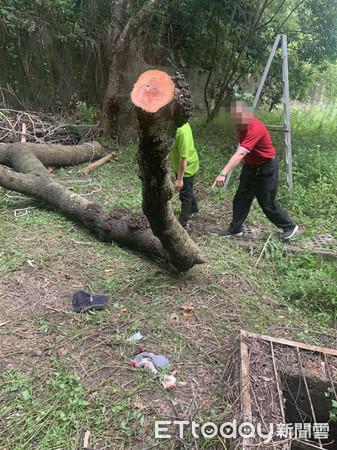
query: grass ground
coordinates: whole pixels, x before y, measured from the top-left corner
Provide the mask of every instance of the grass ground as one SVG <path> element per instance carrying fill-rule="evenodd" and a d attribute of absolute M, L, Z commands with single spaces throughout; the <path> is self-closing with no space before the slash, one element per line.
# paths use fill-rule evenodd
<path fill-rule="evenodd" d="M 227 448 L 219 437 L 194 439 L 189 429 L 182 439 L 173 437 L 162 442 L 154 437 L 155 420 L 189 420 L 220 423 L 233 419 L 239 401 L 236 388 L 225 376 L 234 354 L 241 329 L 336 347 L 336 264 L 322 261 L 310 251 L 295 255 L 279 240 L 277 230 L 271 229 L 263 251 L 236 245 L 234 241 L 218 238 L 218 232 L 230 222 L 232 197 L 238 182 L 236 169 L 227 191 L 210 189 L 211 183 L 235 148 L 236 137 L 221 118 L 207 127 L 201 117 L 191 121 L 202 166 L 196 184 L 201 212 L 191 220 L 190 234 L 205 255 L 208 262 L 181 275 L 163 261 L 153 261 L 120 246 L 100 242 L 86 230 L 44 205 L 33 200 L 19 198 L 0 189 L 1 232 L 0 242 L 0 449 L 76 449 L 82 447 L 86 431 L 90 431 L 90 449 L 200 448 L 207 449 Z M 336 111 L 315 112 L 295 109 L 293 115 L 294 190 L 289 191 L 285 184 L 285 168 L 281 163 L 279 202 L 300 226 L 299 240 L 325 231 L 337 238 L 335 177 L 337 170 L 333 149 L 336 133 Z M 123 204 L 138 213 L 141 209 L 140 181 L 137 176 L 136 145 L 132 143 L 122 150 L 116 161 L 99 168 L 84 180 L 77 167 L 58 169 L 57 177 L 79 193 L 90 194 L 91 199 L 107 208 Z M 137 344 L 154 353 L 165 355 L 176 369 L 177 387 L 171 391 L 164 391 L 157 375 L 135 369 L 129 364 Z M 78 290 L 105 294 L 109 299 L 108 307 L 102 311 L 80 315 L 72 312 L 72 295 Z M 248 219 L 247 225 L 269 225 L 255 203 Z M 264 122 L 282 123 L 279 112 L 270 115 L 260 112 Z M 283 156 L 282 136 L 273 136 L 281 162 Z M 128 341 L 128 337 L 139 331 L 145 337 L 138 343 Z M 184 315 L 181 305 L 192 302 L 192 315 Z M 21 217 L 14 217 L 14 210 L 31 206 L 36 208 L 18 212 Z M 171 202 L 177 212 L 179 203 L 176 195 Z"/>

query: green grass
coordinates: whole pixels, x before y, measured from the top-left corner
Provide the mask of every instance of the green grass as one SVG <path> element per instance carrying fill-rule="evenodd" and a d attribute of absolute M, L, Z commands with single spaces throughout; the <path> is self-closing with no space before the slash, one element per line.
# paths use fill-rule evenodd
<path fill-rule="evenodd" d="M 336 263 L 323 261 L 309 250 L 296 254 L 278 239 L 276 230 L 268 234 L 258 248 L 247 248 L 219 238 L 216 233 L 230 222 L 231 201 L 238 183 L 236 168 L 227 191 L 210 189 L 213 180 L 236 148 L 236 136 L 220 116 L 215 123 L 206 126 L 202 118 L 194 118 L 191 122 L 200 159 L 200 169 L 196 185 L 201 208 L 199 224 L 204 220 L 204 227 L 199 234 L 190 231 L 208 262 L 180 275 L 166 262 L 152 260 L 113 243 L 103 243 L 82 227 L 35 200 L 10 199 L 0 190 L 1 235 L 0 240 L 0 299 L 3 314 L 0 323 L 0 447 L 8 449 L 72 449 L 81 448 L 86 430 L 91 432 L 90 446 L 95 449 L 106 448 L 129 449 L 155 446 L 154 420 L 185 416 L 197 391 L 198 399 L 192 412 L 195 422 L 213 421 L 220 423 L 233 419 L 237 400 L 231 388 L 224 384 L 223 372 L 232 355 L 240 329 L 285 337 L 319 345 L 334 345 L 337 304 L 336 292 Z M 299 245 L 319 233 L 329 232 L 336 237 L 336 201 L 334 144 L 336 116 L 333 111 L 296 110 L 292 111 L 293 135 L 294 190 L 288 190 L 285 181 L 285 167 L 281 162 L 279 202 L 301 227 L 301 233 L 295 242 Z M 93 193 L 87 197 L 109 209 L 117 205 L 127 206 L 135 212 L 141 211 L 141 189 L 136 162 L 136 143 L 122 150 L 114 163 L 106 164 L 88 176 L 88 184 L 83 183 L 77 167 L 59 169 L 55 175 L 78 193 Z M 177 370 L 177 390 L 170 392 L 163 391 L 158 376 L 131 368 L 130 363 L 136 344 L 126 340 L 138 330 L 143 334 L 142 344 L 151 351 L 165 355 Z M 82 315 L 72 313 L 72 294 L 78 289 L 107 295 L 109 302 L 106 310 Z M 269 224 L 255 203 L 246 222 L 252 225 Z M 265 123 L 283 123 L 279 110 L 269 114 L 261 111 L 259 115 Z M 224 445 L 217 438 L 197 440 L 199 448 L 213 449 Z M 279 132 L 272 135 L 281 161 L 284 155 L 284 144 Z M 180 306 L 185 302 L 193 302 L 194 310 L 192 317 L 183 317 Z M 14 218 L 13 210 L 28 206 L 38 206 L 23 217 Z M 173 439 L 160 447 L 172 450 L 177 443 Z M 180 206 L 176 195 L 172 201 L 175 211 Z M 193 437 L 187 433 L 185 438 L 194 446 Z"/>
<path fill-rule="evenodd" d="M 337 224 L 335 219 L 337 215 L 337 186 L 336 182 L 337 166 L 334 156 L 334 147 L 333 142 L 337 133 L 337 109 L 332 107 L 324 107 L 308 106 L 299 108 L 291 107 L 292 149 L 293 177 L 294 187 L 291 191 L 285 185 L 285 164 L 281 163 L 280 170 L 281 174 L 279 195 L 280 201 L 286 202 L 288 208 L 299 223 L 303 224 L 308 234 L 313 233 L 331 232 L 337 238 Z M 273 124 L 282 124 L 283 113 L 275 111 L 271 114 L 261 113 L 260 116 L 264 123 Z M 278 152 L 284 162 L 284 147 L 282 133 L 274 133 L 272 136 Z"/>
<path fill-rule="evenodd" d="M 1 418 L 6 418 L 7 422 L 6 427 L 0 431 L 0 440 L 6 432 L 5 439 L 12 448 L 20 449 L 31 448 L 45 449 L 50 448 L 72 448 L 80 443 L 80 431 L 85 427 L 100 431 L 102 423 L 98 413 L 104 413 L 104 407 L 100 397 L 89 403 L 85 397 L 85 391 L 79 378 L 61 370 L 60 361 L 55 360 L 47 373 L 35 371 L 33 375 L 26 375 L 16 370 L 10 370 L 0 374 L 1 385 L 0 390 L 1 396 L 5 405 L 1 410 Z"/>
<path fill-rule="evenodd" d="M 270 132 L 280 163 L 280 177 L 278 199 L 293 218 L 305 229 L 308 234 L 330 232 L 337 238 L 337 200 L 337 166 L 334 154 L 334 141 L 337 134 L 337 109 L 332 107 L 319 108 L 314 106 L 300 107 L 293 106 L 291 110 L 293 189 L 288 189 L 286 181 L 285 152 L 284 136 L 281 132 Z M 209 189 L 216 176 L 236 149 L 237 141 L 235 130 L 229 126 L 226 113 L 221 113 L 214 123 L 209 126 L 205 126 L 203 117 L 195 119 L 193 130 L 198 142 L 198 150 L 201 161 L 201 169 L 198 176 Z M 217 190 L 211 194 L 215 201 L 232 198 L 238 185 L 237 177 L 240 171 L 238 166 L 233 172 L 227 191 Z M 271 125 L 283 125 L 283 110 L 275 110 L 270 113 L 264 110 L 258 110 L 257 115 L 263 123 Z M 263 214 L 257 206 L 253 204 L 252 213 L 248 218 L 248 222 L 258 219 L 262 223 L 268 223 Z"/>

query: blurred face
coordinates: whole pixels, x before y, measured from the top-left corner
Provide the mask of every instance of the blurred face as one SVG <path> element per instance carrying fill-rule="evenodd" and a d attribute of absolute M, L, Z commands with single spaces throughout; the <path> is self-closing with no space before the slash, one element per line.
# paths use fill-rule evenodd
<path fill-rule="evenodd" d="M 252 108 L 247 106 L 244 102 L 236 102 L 231 105 L 230 113 L 231 117 L 231 122 L 240 128 L 246 128 L 248 124 L 252 123 L 253 121 L 253 112 Z"/>

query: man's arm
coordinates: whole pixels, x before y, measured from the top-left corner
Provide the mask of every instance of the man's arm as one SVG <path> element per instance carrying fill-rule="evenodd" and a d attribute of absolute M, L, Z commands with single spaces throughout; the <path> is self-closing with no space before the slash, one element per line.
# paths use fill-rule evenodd
<path fill-rule="evenodd" d="M 226 175 L 234 169 L 242 160 L 247 153 L 247 150 L 242 147 L 240 147 L 238 151 L 231 157 L 226 166 L 222 170 L 220 175 L 218 175 L 214 182 L 212 186 L 212 190 L 215 186 L 217 187 L 221 187 L 223 186 L 225 181 Z"/>
<path fill-rule="evenodd" d="M 177 178 L 175 184 L 175 191 L 180 191 L 183 187 L 183 178 L 187 165 L 187 160 L 186 156 L 185 158 L 180 157 L 179 162 L 179 166 Z"/>

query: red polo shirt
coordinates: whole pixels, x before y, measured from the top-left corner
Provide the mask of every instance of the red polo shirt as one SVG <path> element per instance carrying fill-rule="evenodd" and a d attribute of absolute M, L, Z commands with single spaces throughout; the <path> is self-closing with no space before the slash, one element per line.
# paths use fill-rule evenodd
<path fill-rule="evenodd" d="M 240 142 L 240 146 L 249 152 L 244 156 L 244 162 L 249 165 L 258 165 L 262 164 L 272 158 L 275 154 L 275 150 L 272 143 L 270 136 L 265 126 L 256 118 L 254 118 L 252 123 L 248 125 L 246 129 L 238 129 L 238 137 Z"/>

